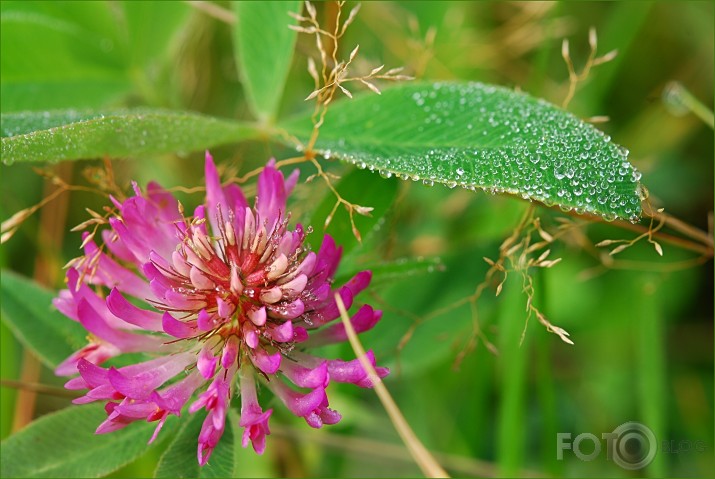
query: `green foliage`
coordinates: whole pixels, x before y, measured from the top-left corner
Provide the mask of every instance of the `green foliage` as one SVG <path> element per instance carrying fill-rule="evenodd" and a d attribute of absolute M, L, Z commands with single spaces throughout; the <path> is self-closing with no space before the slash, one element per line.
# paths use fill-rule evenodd
<path fill-rule="evenodd" d="M 237 426 L 239 418 L 232 412 L 227 420 L 226 428 L 220 442 L 211 455 L 209 462 L 206 466 L 200 467 L 197 461 L 197 441 L 204 419 L 204 414 L 198 412 L 183 419 L 184 423 L 162 456 L 154 473 L 154 477 L 205 478 L 236 477 L 240 469 L 235 452 L 238 445 L 235 439 L 234 426 Z"/>
<path fill-rule="evenodd" d="M 363 265 L 360 270 L 370 270 L 372 273 L 372 279 L 371 283 L 372 287 L 389 284 L 395 281 L 406 280 L 421 275 L 444 270 L 444 265 L 441 259 L 437 257 L 400 258 L 396 260 Z M 345 273 L 335 278 L 335 284 L 342 284 L 348 281 L 357 271 L 350 273 Z"/>
<path fill-rule="evenodd" d="M 25 346 L 34 352 L 48 367 L 53 368 L 77 350 L 86 344 L 86 330 L 78 323 L 69 320 L 52 306 L 51 301 L 56 294 L 43 288 L 36 283 L 7 270 L 3 270 L 0 286 L 2 320 L 22 342 Z"/>
<path fill-rule="evenodd" d="M 289 12 L 300 13 L 302 2 L 293 0 L 291 1 L 257 2 L 232 2 L 232 7 L 236 15 L 236 27 L 233 31 L 234 48 L 239 71 L 246 93 L 247 101 L 254 115 L 262 121 L 271 121 L 275 119 L 290 66 L 297 34 L 287 26 L 297 24 L 296 20 L 289 16 Z"/>
<path fill-rule="evenodd" d="M 100 477 L 118 469 L 147 451 L 147 443 L 157 423 L 137 423 L 123 430 L 101 435 L 95 435 L 93 430 L 107 417 L 103 407 L 100 403 L 78 407 L 72 407 L 43 417 L 2 443 L 0 463 L 3 477 Z M 176 423 L 176 418 L 170 418 L 164 426 L 158 440 L 171 436 Z"/>
<path fill-rule="evenodd" d="M 336 185 L 336 189 L 343 199 L 352 203 L 354 199 L 359 197 L 367 200 L 363 206 L 375 208 L 366 215 L 362 215 L 357 212 L 353 213 L 354 224 L 361 236 L 368 236 L 375 228 L 379 227 L 379 222 L 386 213 L 396 196 L 397 192 L 397 182 L 393 180 L 381 181 L 368 173 L 357 170 L 353 170 L 343 177 Z M 319 231 L 323 229 L 326 221 L 330 216 L 331 212 L 335 211 L 325 232 L 331 235 L 337 244 L 343 246 L 343 256 L 348 254 L 360 244 L 353 231 L 349 215 L 342 204 L 334 209 L 338 200 L 333 192 L 329 191 L 315 208 L 309 223 Z M 316 238 L 311 241 L 317 249 L 323 238 Z"/>
<path fill-rule="evenodd" d="M 32 2 L 11 1 L 2 3 L 0 55 L 2 71 L 0 86 L 0 104 L 3 113 L 24 110 L 40 110 L 70 108 L 98 108 L 117 103 L 132 92 L 153 99 L 163 95 L 153 83 L 165 63 L 170 41 L 185 20 L 187 7 L 159 2 L 94 2 L 90 4 L 75 2 L 60 4 L 50 1 Z"/>
<path fill-rule="evenodd" d="M 9 164 L 19 161 L 54 161 L 83 159 L 107 156 L 116 158 L 128 156 L 141 157 L 153 154 L 176 152 L 189 152 L 254 137 L 256 132 L 250 125 L 230 120 L 222 120 L 192 113 L 153 109 L 114 110 L 102 113 L 67 111 L 43 112 L 25 112 L 2 115 L 2 161 Z"/>
<path fill-rule="evenodd" d="M 713 133 L 697 116 L 712 120 L 714 7 L 708 2 L 603 3 L 585 2 L 366 2 L 339 45 L 338 59 L 361 46 L 347 76 L 359 76 L 384 62 L 424 80 L 392 86 L 375 81 L 382 91 L 333 101 L 315 145 L 325 171 L 342 177 L 331 182 L 348 202 L 374 208 L 369 217 L 353 213 L 364 243 L 355 240 L 348 213 L 341 204 L 326 231 L 346 248 L 336 285 L 365 268 L 373 271 L 373 283 L 357 300 L 383 310 L 383 321 L 360 338 L 392 372 L 385 381 L 411 426 L 431 451 L 450 453 L 441 459 L 450 474 L 469 476 L 701 476 L 713 469 L 712 261 L 665 241 L 663 259 L 644 241 L 613 257 L 593 245 L 604 239 L 632 239 L 631 225 L 574 221 L 550 249 L 563 260 L 553 268 L 535 271 L 535 304 L 551 322 L 569 331 L 576 345 L 565 345 L 532 317 L 521 345 L 526 316 L 521 281 L 512 271 L 500 297 L 495 297 L 496 275 L 474 306 L 468 301 L 490 266 L 481 258 L 494 258 L 531 201 L 629 219 L 639 214 L 638 167 L 655 205 L 705 231 L 713 202 Z M 201 150 L 211 148 L 220 167 L 243 174 L 274 156 L 279 161 L 296 155 L 294 136 L 305 145 L 312 129 L 305 97 L 315 88 L 304 67 L 307 55 L 319 59 L 314 40 L 287 29 L 298 2 L 4 2 L 0 3 L 0 109 L 2 113 L 2 218 L 37 203 L 45 195 L 30 170 L 37 163 L 104 157 L 150 160 L 113 162 L 119 185 L 150 176 L 166 185 L 200 186 Z M 45 221 L 64 221 L 64 206 L 54 218 L 30 217 L 1 251 L 2 379 L 21 380 L 22 346 L 38 355 L 44 367 L 36 381 L 51 387 L 37 395 L 36 420 L 1 444 L 1 477 L 174 476 L 412 476 L 419 472 L 398 447 L 399 441 L 371 391 L 331 384 L 330 404 L 344 416 L 340 424 L 319 432 L 286 420 L 290 414 L 264 388 L 258 395 L 275 411 L 265 456 L 241 447 L 235 395 L 224 435 L 206 468 L 196 464 L 197 436 L 205 413 L 169 418 L 156 449 L 145 446 L 155 425 L 137 422 L 109 435 L 93 435 L 106 414 L 99 405 L 65 407 L 70 401 L 51 392 L 63 382 L 51 369 L 86 342 L 86 331 L 51 308 L 52 293 L 6 268 L 31 274 L 39 256 L 61 265 L 76 253 L 77 234 L 46 241 Z M 585 463 L 566 450 L 562 461 L 555 458 L 557 432 L 604 434 L 633 419 L 651 428 L 659 441 L 703 441 L 706 452 L 659 453 L 652 464 L 639 472 L 623 471 L 604 455 Z M 316 230 L 309 238 L 314 250 L 337 197 L 318 178 L 297 188 L 288 205 Z M 578 86 L 568 112 L 558 108 L 569 86 L 560 50 L 566 34 L 577 71 L 588 56 L 588 27 L 598 31 L 598 54 L 618 48 L 616 60 L 596 67 Z M 661 93 L 675 79 L 692 95 L 688 109 L 661 103 Z M 98 200 L 73 191 L 67 209 L 67 226 L 87 220 L 85 206 Z M 2 383 L 2 432 L 12 430 L 15 385 Z M 537 205 L 544 229 L 553 234 L 572 218 Z M 73 184 L 82 183 L 83 162 L 60 166 Z M 423 188 L 422 181 L 505 193 L 493 196 L 458 188 Z M 317 2 L 318 18 L 328 24 L 336 5 Z M 346 360 L 354 354 L 345 344 L 324 347 Z M 598 129 L 578 118 L 610 116 Z M 312 164 L 304 163 L 301 179 L 316 172 Z M 603 174 L 617 181 L 589 185 Z M 387 176 L 351 169 L 353 163 Z M 194 207 L 200 193 L 181 201 Z M 487 350 L 486 341 L 497 344 L 498 355 Z M 254 193 L 251 179 L 244 185 L 248 197 Z"/>
<path fill-rule="evenodd" d="M 639 174 L 627 160 L 627 151 L 611 142 L 609 137 L 591 126 L 545 102 L 507 89 L 484 84 L 456 83 L 408 84 L 389 89 L 379 96 L 367 94 L 352 101 L 342 101 L 331 107 L 315 148 L 325 156 L 351 162 L 361 167 L 379 171 L 384 177 L 394 175 L 431 185 L 436 182 L 452 187 L 479 188 L 498 193 L 508 193 L 545 203 L 597 214 L 609 218 L 637 219 L 640 215 Z M 284 124 L 288 132 L 306 141 L 311 131 L 309 117 Z"/>

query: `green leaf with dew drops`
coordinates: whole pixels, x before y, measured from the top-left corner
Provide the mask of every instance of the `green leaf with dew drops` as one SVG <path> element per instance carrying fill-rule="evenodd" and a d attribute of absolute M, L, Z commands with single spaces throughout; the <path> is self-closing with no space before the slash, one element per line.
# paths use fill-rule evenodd
<path fill-rule="evenodd" d="M 53 161 L 86 159 L 106 156 L 115 157 L 133 157 L 175 152 L 189 152 L 256 137 L 258 133 L 250 124 L 187 112 L 142 108 L 138 109 L 100 112 L 66 110 L 43 112 L 24 112 L 1 115 L 2 149 L 2 161 L 7 164 L 19 161 Z"/>
<path fill-rule="evenodd" d="M 478 83 L 444 82 L 440 83 L 408 83 L 386 90 L 380 96 L 370 93 L 356 96 L 354 100 L 345 99 L 330 106 L 315 147 L 322 156 L 340 159 L 377 172 L 386 177 L 392 176 L 424 182 L 427 186 L 435 183 L 510 194 L 571 210 L 596 214 L 608 219 L 620 218 L 635 221 L 641 214 L 640 173 L 629 163 L 627 150 L 615 144 L 601 131 L 545 101 L 506 88 Z M 281 124 L 283 129 L 305 143 L 312 129 L 309 114 Z"/>

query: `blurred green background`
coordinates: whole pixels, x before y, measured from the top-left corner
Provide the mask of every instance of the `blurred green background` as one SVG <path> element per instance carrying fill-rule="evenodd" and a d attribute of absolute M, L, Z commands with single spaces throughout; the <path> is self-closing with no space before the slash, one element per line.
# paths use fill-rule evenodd
<path fill-rule="evenodd" d="M 697 254 L 663 242 L 664 257 L 642 241 L 604 267 L 598 240 L 634 238 L 634 233 L 611 224 L 585 224 L 556 244 L 551 256 L 564 259 L 552 269 L 534 272 L 537 305 L 553 323 L 568 330 L 576 345 L 566 345 L 532 318 L 520 346 L 526 315 L 520 281 L 512 274 L 499 298 L 488 288 L 477 303 L 479 327 L 500 352 L 492 355 L 480 340 L 467 355 L 461 355 L 475 327 L 469 305 L 434 314 L 472 293 L 487 271 L 483 256 L 494 258 L 529 204 L 512 198 L 399 182 L 396 197 L 374 231 L 363 231 L 364 242 L 346 257 L 339 274 L 400 258 L 440 257 L 445 266 L 430 273 L 375 283 L 360 299 L 384 310 L 383 322 L 361 339 L 393 372 L 385 382 L 417 435 L 451 473 L 462 476 L 534 475 L 576 477 L 705 476 L 713 469 L 713 260 L 686 266 Z M 343 57 L 360 43 L 357 70 L 366 72 L 376 65 L 401 66 L 418 78 L 474 80 L 515 87 L 560 105 L 568 89 L 568 75 L 561 53 L 561 40 L 568 37 L 577 71 L 588 56 L 588 29 L 597 28 L 600 54 L 617 49 L 617 59 L 594 69 L 568 108 L 579 117 L 608 116 L 611 120 L 598 126 L 629 149 L 656 206 L 707 232 L 713 208 L 713 131 L 695 116 L 662 100 L 667 83 L 677 80 L 710 109 L 713 103 L 713 3 L 707 2 L 366 2 L 342 43 Z M 62 108 L 93 108 L 145 105 L 191 110 L 231 118 L 250 119 L 233 57 L 231 26 L 184 2 L 3 2 L 0 61 L 2 69 L 2 112 Z M 265 456 L 241 451 L 244 476 L 413 476 L 418 474 L 372 391 L 332 385 L 331 404 L 345 416 L 339 425 L 315 432 L 277 406 Z M 85 207 L 99 210 L 106 200 L 85 192 L 63 196 L 29 219 L 1 251 L 1 265 L 60 289 L 63 264 L 78 254 L 79 234 L 67 231 L 87 218 Z M 626 421 L 639 421 L 654 431 L 659 451 L 651 465 L 640 471 L 624 471 L 602 454 L 591 462 L 581 461 L 569 450 L 557 461 L 557 433 L 608 433 Z M 119 185 L 156 179 L 166 186 L 201 184 L 201 154 L 113 161 Z M 36 203 L 50 190 L 30 165 L 2 166 L 2 219 Z M 300 37 L 280 111 L 283 117 L 302 111 L 313 83 L 306 71 L 306 55 L 316 56 L 312 39 Z M 214 149 L 214 157 L 231 171 L 247 172 L 272 157 L 286 158 L 296 153 L 269 143 L 251 142 Z M 1 436 L 6 438 L 18 417 L 37 417 L 70 404 L 56 389 L 38 395 L 30 412 L 19 406 L 17 388 L 2 387 Z M 353 167 L 324 161 L 325 167 L 362 187 L 343 190 L 349 201 L 369 206 L 392 199 L 389 182 L 369 172 L 350 173 Z M 293 196 L 293 218 L 314 225 L 313 241 L 318 243 L 323 219 L 312 213 L 328 191 L 318 181 L 300 185 Z M 2 379 L 15 381 L 22 376 L 23 349 L 2 325 Z M 87 173 L 98 161 L 45 166 L 73 184 L 87 184 Z M 162 446 L 114 474 L 115 477 L 151 476 Z M 553 231 L 563 213 L 537 207 L 544 228 Z M 42 368 L 36 382 L 59 388 L 64 382 Z M 345 225 L 347 215 L 340 211 L 327 232 Z M 343 345 L 328 351 L 349 358 L 352 350 Z M 320 15 L 334 13 L 334 4 L 318 4 Z M 197 204 L 199 196 L 183 195 L 183 204 Z M 664 451 L 672 442 L 692 450 Z M 586 441 L 582 452 L 589 454 L 594 447 Z M 306 165 L 302 178 L 313 173 Z"/>

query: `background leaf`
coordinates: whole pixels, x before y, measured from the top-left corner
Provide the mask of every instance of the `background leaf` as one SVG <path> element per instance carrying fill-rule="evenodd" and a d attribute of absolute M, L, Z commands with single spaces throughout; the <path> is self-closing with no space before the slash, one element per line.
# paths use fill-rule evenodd
<path fill-rule="evenodd" d="M 358 271 L 370 270 L 372 273 L 371 288 L 401 280 L 409 279 L 419 275 L 440 271 L 444 271 L 444 265 L 439 257 L 432 257 L 426 258 L 418 257 L 416 258 L 405 258 L 373 264 L 362 265 L 362 269 L 347 273 L 342 273 L 335 278 L 335 284 L 343 284 L 351 279 Z"/>
<path fill-rule="evenodd" d="M 482 188 L 495 193 L 508 193 L 552 205 L 598 214 L 610 219 L 619 218 L 634 219 L 640 216 L 639 174 L 627 160 L 627 151 L 611 142 L 609 137 L 588 124 L 544 101 L 505 88 L 477 83 L 455 83 L 407 84 L 386 90 L 382 95 L 365 94 L 352 101 L 344 100 L 330 107 L 315 148 L 326 156 L 352 162 L 360 167 L 378 171 L 385 176 L 396 175 L 405 179 L 422 180 L 425 184 L 442 183 L 451 187 Z M 312 128 L 308 117 L 283 124 L 288 132 L 306 141 Z"/>
<path fill-rule="evenodd" d="M 95 2 L 87 6 L 74 2 L 18 2 L 2 2 L 0 56 L 2 75 L 0 94 L 3 112 L 37 108 L 89 107 L 104 104 L 120 97 L 131 89 L 131 83 L 116 52 L 119 41 L 118 24 L 112 18 L 108 2 Z"/>
<path fill-rule="evenodd" d="M 164 2 L 94 2 L 86 6 L 78 2 L 2 2 L 0 61 L 3 73 L 0 85 L 1 107 L 3 112 L 43 109 L 76 108 L 97 108 L 121 104 L 133 93 L 154 104 L 167 104 L 169 89 L 156 87 L 156 81 L 171 63 L 165 58 L 171 44 L 171 40 L 183 23 L 189 8 L 182 4 L 171 5 Z"/>
<path fill-rule="evenodd" d="M 564 259 L 535 278 L 535 304 L 554 324 L 569 330 L 576 346 L 565 344 L 531 317 L 519 355 L 490 353 L 480 337 L 473 342 L 476 327 L 496 346 L 519 343 L 526 321 L 520 284 L 509 283 L 496 299 L 493 284 L 480 296 L 475 312 L 464 301 L 484 278 L 488 265 L 481 258 L 494 258 L 530 204 L 512 195 L 488 195 L 461 188 L 423 187 L 421 182 L 398 182 L 399 194 L 377 228 L 341 262 L 339 274 L 406 257 L 443 257 L 446 270 L 373 285 L 356 299 L 384 311 L 382 322 L 360 337 L 366 347 L 374 350 L 379 364 L 393 368 L 385 382 L 413 429 L 431 451 L 450 453 L 439 458 L 453 476 L 494 477 L 508 469 L 520 476 L 614 477 L 653 476 L 710 477 L 715 466 L 707 445 L 713 445 L 713 263 L 664 241 L 662 259 L 645 240 L 613 257 L 612 267 L 603 268 L 603 254 L 589 246 L 605 239 L 632 239 L 637 235 L 614 223 L 578 222 L 553 246 L 551 257 Z M 362 75 L 376 65 L 404 66 L 406 72 L 427 80 L 446 78 L 514 86 L 559 105 L 569 89 L 567 73 L 560 51 L 562 39 L 567 36 L 577 71 L 589 55 L 589 27 L 598 30 L 598 56 L 618 48 L 616 60 L 593 68 L 568 107 L 579 118 L 606 114 L 611 120 L 597 127 L 630 149 L 629 161 L 642 171 L 654 205 L 706 232 L 713 203 L 713 131 L 693 114 L 673 111 L 660 97 L 666 84 L 675 79 L 705 105 L 713 105 L 714 2 L 366 2 L 339 45 L 342 59 L 359 43 L 361 47 L 349 74 Z M 32 89 L 19 109 L 63 108 L 105 110 L 134 105 L 161 106 L 226 118 L 247 118 L 252 114 L 235 68 L 232 26 L 188 2 L 153 2 L 166 23 L 181 15 L 171 8 L 191 12 L 169 37 L 138 2 L 2 2 L 0 7 L 43 19 L 65 9 L 64 24 L 81 24 L 82 35 L 68 44 L 61 36 L 12 27 L 4 17 L 0 30 L 1 102 L 3 113 L 14 103 L 6 88 L 26 79 Z M 275 407 L 266 454 L 260 456 L 234 443 L 238 475 L 249 477 L 409 477 L 420 472 L 395 445 L 401 443 L 374 394 L 348 384 L 333 384 L 330 393 L 331 406 L 344 414 L 340 425 L 314 432 L 282 407 Z M 79 236 L 68 228 L 88 218 L 84 208 L 101 209 L 107 199 L 74 190 L 27 220 L 0 252 L 0 263 L 29 277 L 40 263 L 60 265 L 75 255 Z M 586 463 L 567 450 L 562 461 L 556 459 L 556 432 L 603 434 L 630 419 L 644 423 L 663 441 L 707 446 L 704 454 L 695 450 L 659 454 L 649 467 L 636 473 L 621 469 L 604 455 Z M 117 184 L 157 180 L 168 187 L 202 184 L 202 154 L 151 156 L 151 161 L 114 161 Z M 0 214 L 4 219 L 46 197 L 45 180 L 33 173 L 34 162 L 0 165 Z M 270 156 L 280 160 L 295 156 L 295 150 L 260 141 L 247 141 L 211 150 L 227 177 L 258 169 Z M 293 62 L 278 113 L 301 114 L 313 84 L 302 57 Z M 289 202 L 293 219 L 306 225 L 327 187 L 320 181 L 298 185 Z M 3 380 L 21 380 L 23 365 L 22 345 L 2 322 L 0 360 Z M 12 387 L 1 387 L 0 428 L 4 434 L 21 420 L 29 402 Z M 110 477 L 152 477 L 163 450 L 155 447 Z M 87 164 L 43 165 L 73 184 L 84 185 Z M 553 234 L 567 218 L 556 208 L 536 208 L 543 227 Z M 38 393 L 34 418 L 67 405 L 64 397 Z M 51 223 L 64 222 L 53 206 L 68 199 L 66 234 L 47 237 L 45 216 Z M 337 8 L 333 2 L 315 2 L 319 18 L 329 23 Z M 313 39 L 299 34 L 296 52 L 317 57 Z M 325 345 L 326 357 L 354 358 L 349 346 Z M 63 382 L 44 366 L 37 382 L 52 388 Z M 325 160 L 325 171 L 345 175 L 353 165 Z M 187 207 L 200 202 L 203 194 L 176 193 Z M 514 388 L 505 372 L 522 369 L 523 386 Z M 364 172 L 366 190 L 387 181 Z M 127 33 L 146 15 L 145 27 L 156 31 Z M 259 398 L 268 408 L 277 400 L 263 389 Z M 369 206 L 377 204 L 360 194 L 347 199 Z M 404 121 L 406 111 L 390 111 L 392 122 Z M 253 179 L 241 185 L 250 199 L 254 195 Z M 359 128 L 341 138 L 363 141 Z M 34 443 L 19 453 L 35 460 Z M 314 171 L 311 164 L 302 164 L 303 179 Z M 128 6 L 136 6 L 136 17 L 130 17 Z M 108 81 L 120 82 L 114 94 Z"/>
<path fill-rule="evenodd" d="M 255 137 L 256 131 L 249 124 L 191 113 L 156 109 L 114 110 L 106 113 L 96 112 L 55 111 L 51 112 L 25 112 L 2 115 L 2 158 L 4 163 L 10 164 L 16 161 L 50 161 L 71 160 L 100 157 L 106 155 L 111 157 L 138 156 L 161 153 L 193 151 Z"/>
<path fill-rule="evenodd" d="M 2 320 L 28 348 L 35 352 L 45 365 L 53 369 L 62 361 L 86 344 L 86 331 L 80 324 L 69 319 L 60 313 L 52 306 L 51 301 L 55 294 L 43 288 L 34 282 L 7 270 L 3 270 L 0 285 Z"/>
<path fill-rule="evenodd" d="M 287 27 L 298 22 L 287 14 L 291 12 L 299 13 L 301 9 L 301 1 L 272 1 L 270 2 L 232 2 L 237 21 L 233 34 L 234 47 L 240 74 L 246 93 L 247 101 L 255 116 L 262 120 L 273 120 L 276 115 L 292 59 L 297 33 Z"/>
<path fill-rule="evenodd" d="M 172 38 L 183 25 L 190 9 L 187 4 L 175 4 L 163 2 L 123 2 L 119 4 L 123 10 L 126 25 L 127 61 L 131 74 L 154 74 L 157 68 L 156 62 L 157 58 L 165 60 L 164 56 L 171 45 Z"/>
<path fill-rule="evenodd" d="M 1 477 L 100 477 L 117 469 L 143 454 L 147 449 L 147 443 L 157 423 L 137 422 L 122 430 L 102 435 L 95 435 L 94 430 L 107 417 L 101 403 L 71 407 L 38 419 L 21 431 L 3 441 L 1 451 Z M 176 418 L 169 418 L 161 431 L 158 440 L 171 436 L 176 423 Z"/>
<path fill-rule="evenodd" d="M 353 170 L 343 176 L 336 185 L 336 189 L 345 200 L 352 202 L 360 201 L 362 206 L 374 208 L 367 217 L 356 213 L 353 214 L 356 227 L 364 240 L 378 226 L 380 221 L 387 212 L 397 193 L 397 182 L 393 180 L 386 181 L 359 170 Z M 353 233 L 348 213 L 341 204 L 336 211 L 325 233 L 330 234 L 339 246 L 343 246 L 343 256 L 345 256 L 359 244 Z M 309 223 L 317 232 L 322 233 L 325 221 L 333 208 L 337 200 L 333 192 L 329 191 L 315 209 Z M 311 243 L 316 252 L 322 242 L 322 235 L 318 234 L 315 238 L 311 238 Z"/>
<path fill-rule="evenodd" d="M 211 456 L 208 463 L 201 468 L 197 461 L 197 448 L 198 438 L 206 413 L 199 412 L 183 418 L 184 423 L 159 461 L 154 477 L 198 477 L 203 478 L 236 477 L 238 467 L 235 450 L 238 445 L 235 441 L 234 434 L 234 424 L 238 425 L 238 418 L 231 409 L 226 420 L 226 428 L 220 441 Z"/>

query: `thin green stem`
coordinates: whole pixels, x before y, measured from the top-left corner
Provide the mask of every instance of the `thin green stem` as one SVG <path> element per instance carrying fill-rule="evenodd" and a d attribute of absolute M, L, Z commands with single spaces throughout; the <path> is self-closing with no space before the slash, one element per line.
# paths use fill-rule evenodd
<path fill-rule="evenodd" d="M 520 469 L 524 458 L 526 430 L 525 425 L 524 391 L 527 359 L 530 335 L 519 345 L 524 322 L 520 320 L 526 316 L 525 307 L 526 297 L 522 294 L 520 278 L 514 275 L 507 278 L 499 311 L 499 339 L 501 387 L 501 402 L 497 422 L 497 459 L 500 475 L 506 477 L 515 477 Z"/>
<path fill-rule="evenodd" d="M 644 424 L 653 431 L 657 440 L 665 438 L 666 424 L 666 391 L 665 324 L 663 312 L 659 302 L 655 299 L 658 292 L 657 281 L 653 275 L 647 277 L 642 286 L 641 302 L 637 325 L 638 333 L 635 338 L 638 354 L 638 370 L 640 379 L 639 398 L 640 417 Z M 649 475 L 653 477 L 666 477 L 665 460 L 666 454 L 656 454 L 653 460 L 648 466 Z M 650 447 L 658 447 L 657 443 Z"/>
<path fill-rule="evenodd" d="M 666 87 L 663 93 L 664 101 L 668 104 L 677 108 L 683 108 L 693 113 L 712 129 L 715 127 L 715 123 L 713 111 L 706 106 L 692 94 L 679 82 L 671 82 Z"/>

